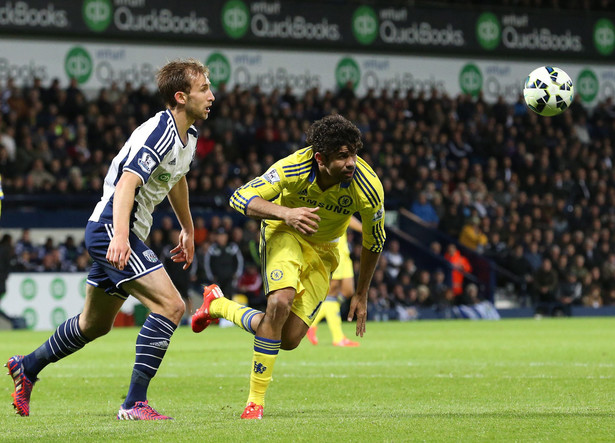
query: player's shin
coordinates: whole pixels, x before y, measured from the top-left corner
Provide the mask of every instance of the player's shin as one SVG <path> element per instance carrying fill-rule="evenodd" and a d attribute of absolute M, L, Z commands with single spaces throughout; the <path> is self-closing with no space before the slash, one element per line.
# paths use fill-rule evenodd
<path fill-rule="evenodd" d="M 254 343 L 254 349 L 252 369 L 250 379 L 250 392 L 248 400 L 248 405 L 251 401 L 257 405 L 264 405 L 266 391 L 271 381 L 274 364 L 280 348 L 281 341 L 255 336 Z"/>
<path fill-rule="evenodd" d="M 137 401 L 143 401 L 147 400 L 147 391 L 149 383 L 156 373 L 163 359 L 177 325 L 165 317 L 159 314 L 151 313 L 146 320 L 137 338 L 136 345 L 136 356 L 129 390 L 122 408 L 127 409 L 132 408 Z"/>
<path fill-rule="evenodd" d="M 223 297 L 212 301 L 210 305 L 210 312 L 212 317 L 219 317 L 227 319 L 246 331 L 254 335 L 260 321 L 264 314 L 262 312 L 240 304 L 236 302 Z"/>
<path fill-rule="evenodd" d="M 323 304 L 321 308 L 324 312 L 332 337 L 333 343 L 337 343 L 344 339 L 344 335 L 342 329 L 342 325 L 340 313 L 340 304 L 336 299 L 335 301 L 327 299 Z"/>
<path fill-rule="evenodd" d="M 46 366 L 50 363 L 56 362 L 84 347 L 90 340 L 84 336 L 79 326 L 79 314 L 61 324 L 47 341 L 32 353 L 24 357 L 23 364 L 25 375 L 31 380 L 36 380 L 38 373 Z"/>

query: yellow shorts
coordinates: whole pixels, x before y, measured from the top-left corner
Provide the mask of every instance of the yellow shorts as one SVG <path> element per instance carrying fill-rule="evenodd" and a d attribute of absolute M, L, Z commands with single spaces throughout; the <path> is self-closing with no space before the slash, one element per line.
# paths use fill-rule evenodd
<path fill-rule="evenodd" d="M 341 280 L 354 277 L 354 272 L 353 263 L 350 257 L 350 252 L 348 247 L 347 238 L 345 234 L 340 240 L 338 244 L 338 252 L 340 257 L 338 266 L 333 273 L 332 280 Z"/>
<path fill-rule="evenodd" d="M 331 273 L 338 265 L 338 256 L 337 243 L 310 243 L 299 235 L 279 228 L 274 229 L 262 222 L 260 252 L 262 264 L 264 290 L 267 295 L 273 291 L 289 287 L 295 288 L 296 293 L 291 310 L 309 326 L 312 322 L 322 302 L 326 298 L 329 289 Z"/>

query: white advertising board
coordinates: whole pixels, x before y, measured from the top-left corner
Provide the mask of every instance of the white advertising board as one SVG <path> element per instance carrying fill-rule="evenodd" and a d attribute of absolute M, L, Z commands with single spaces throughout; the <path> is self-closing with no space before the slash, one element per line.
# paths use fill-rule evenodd
<path fill-rule="evenodd" d="M 7 291 L 0 304 L 0 308 L 8 315 L 14 317 L 25 317 L 28 329 L 39 330 L 52 330 L 56 328 L 66 320 L 80 313 L 83 309 L 85 297 L 86 273 L 11 273 L 7 281 Z"/>
<path fill-rule="evenodd" d="M 115 81 L 121 88 L 127 80 L 137 87 L 143 84 L 151 89 L 155 88 L 155 71 L 170 59 L 191 57 L 198 58 L 210 67 L 214 88 L 224 81 L 230 89 L 235 86 L 248 87 L 258 84 L 263 91 L 268 92 L 275 88 L 282 90 L 288 85 L 299 95 L 314 87 L 334 91 L 351 80 L 358 95 L 362 95 L 369 89 L 399 90 L 402 94 L 409 89 L 430 93 L 433 88 L 451 95 L 482 92 L 486 101 L 493 102 L 501 95 L 509 102 L 514 102 L 521 92 L 523 83 L 529 72 L 538 67 L 538 63 L 509 60 L 476 60 L 465 58 L 455 58 L 366 54 L 346 54 L 330 52 L 267 50 L 255 49 L 226 49 L 190 46 L 83 43 L 64 41 L 25 41 L 0 38 L 0 82 L 4 83 L 8 77 L 14 78 L 19 86 L 31 84 L 34 77 L 42 78 L 44 85 L 49 85 L 53 78 L 58 78 L 64 88 L 70 77 L 76 78 L 83 90 L 94 96 L 101 87 L 108 87 Z M 564 60 L 545 60 L 542 64 L 559 66 L 570 75 L 583 102 L 590 105 L 615 94 L 615 65 L 590 65 L 568 62 Z"/>
<path fill-rule="evenodd" d="M 35 330 L 53 330 L 68 319 L 82 312 L 85 300 L 87 273 L 36 273 L 11 273 L 7 281 L 7 291 L 0 304 L 0 309 L 11 317 L 24 317 L 28 328 Z M 132 314 L 136 305 L 141 304 L 133 297 L 129 297 L 122 306 L 121 311 L 127 314 Z"/>

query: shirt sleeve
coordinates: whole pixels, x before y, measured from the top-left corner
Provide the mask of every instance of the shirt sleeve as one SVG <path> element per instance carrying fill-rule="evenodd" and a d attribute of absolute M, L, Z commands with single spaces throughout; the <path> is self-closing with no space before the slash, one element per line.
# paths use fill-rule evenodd
<path fill-rule="evenodd" d="M 142 146 L 137 152 L 132 158 L 132 159 L 123 166 L 123 171 L 129 171 L 138 175 L 141 179 L 143 184 L 146 183 L 153 171 L 160 165 L 162 158 L 158 153 L 146 146 Z"/>
<path fill-rule="evenodd" d="M 280 169 L 280 161 L 271 167 L 266 173 L 261 176 L 257 177 L 235 191 L 230 198 L 230 206 L 242 214 L 246 215 L 246 211 L 249 204 L 255 197 L 260 197 L 269 201 L 275 200 L 282 190 L 284 186 Z"/>
<path fill-rule="evenodd" d="M 384 226 L 385 214 L 383 203 L 381 204 L 374 213 L 373 208 L 367 208 L 360 212 L 361 215 L 363 228 L 362 235 L 363 241 L 361 245 L 372 252 L 378 253 L 382 252 L 386 238 L 386 234 Z"/>
<path fill-rule="evenodd" d="M 362 245 L 371 252 L 378 253 L 382 252 L 386 238 L 385 225 L 384 193 L 380 181 L 371 179 L 369 182 L 363 181 L 363 187 L 370 190 L 364 195 L 368 196 L 366 203 L 359 211 L 362 222 Z"/>

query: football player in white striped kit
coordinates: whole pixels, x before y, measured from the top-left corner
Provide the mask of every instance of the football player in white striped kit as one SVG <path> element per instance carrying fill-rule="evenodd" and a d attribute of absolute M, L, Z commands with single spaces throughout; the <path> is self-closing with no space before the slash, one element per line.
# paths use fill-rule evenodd
<path fill-rule="evenodd" d="M 207 68 L 196 59 L 169 61 L 157 74 L 158 87 L 167 109 L 158 113 L 136 129 L 112 162 L 104 182 L 103 196 L 90 217 L 85 232 L 86 245 L 94 262 L 87 279 L 86 300 L 82 313 L 64 322 L 46 342 L 27 356 L 15 355 L 6 363 L 15 385 L 14 405 L 19 415 L 28 416 L 31 392 L 39 372 L 47 365 L 71 354 L 109 331 L 120 308 L 129 295 L 134 296 L 151 311 L 137 338 L 135 362 L 128 394 L 117 415 L 120 420 L 157 420 L 171 418 L 156 411 L 147 402 L 147 387 L 159 368 L 172 336 L 185 310 L 184 303 L 158 258 L 144 243 L 150 231 L 154 209 L 167 195 L 181 227 L 179 243 L 171 252 L 175 262 L 185 262 L 184 269 L 190 267 L 194 252 L 194 229 L 189 204 L 186 176 L 196 149 L 197 131 L 193 124 L 198 119 L 207 119 L 214 99 Z"/>

